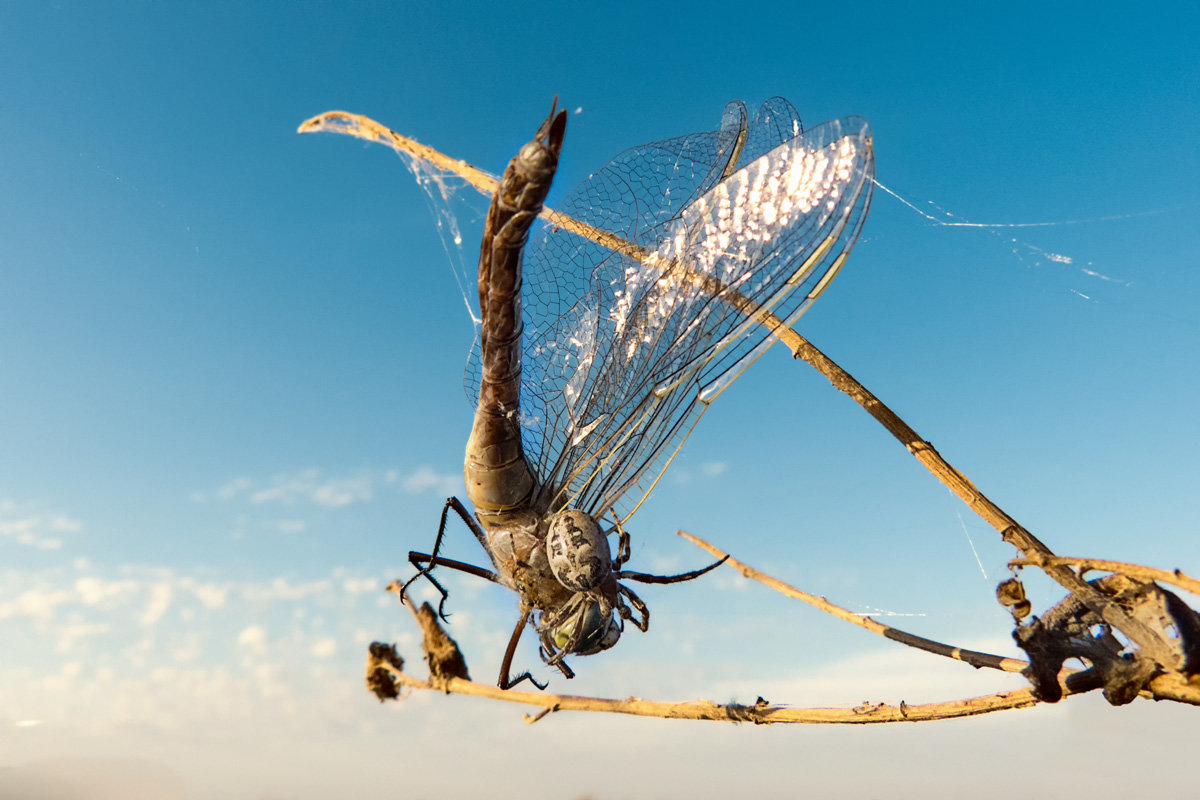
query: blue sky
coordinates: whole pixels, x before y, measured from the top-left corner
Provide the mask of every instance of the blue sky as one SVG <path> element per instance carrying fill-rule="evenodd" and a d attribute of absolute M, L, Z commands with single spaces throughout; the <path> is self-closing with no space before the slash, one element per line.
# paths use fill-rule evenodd
<path fill-rule="evenodd" d="M 423 197 L 400 161 L 385 149 L 337 137 L 295 135 L 300 121 L 325 109 L 354 110 L 495 173 L 531 134 L 556 94 L 572 112 L 553 202 L 620 149 L 715 126 L 727 100 L 787 96 L 810 124 L 856 112 L 873 123 L 878 179 L 916 209 L 879 190 L 857 250 L 799 329 L 889 404 L 993 499 L 1060 553 L 1131 560 L 1200 573 L 1195 496 L 1200 284 L 1200 74 L 1191 40 L 1199 13 L 1183 3 L 1138 12 L 1088 5 L 707 4 L 500 8 L 492 4 L 0 4 L 0 550 L 0 797 L 85 774 L 93 784 L 179 797 L 318 798 L 382 782 L 432 794 L 434 765 L 475 764 L 452 775 L 453 795 L 540 796 L 718 796 L 751 774 L 756 787 L 896 798 L 970 785 L 973 797 L 1009 792 L 1000 765 L 1033 745 L 1062 756 L 1039 773 L 1044 785 L 1113 791 L 1105 764 L 1132 748 L 1182 757 L 1187 710 L 1145 704 L 1116 713 L 1094 698 L 979 720 L 872 730 L 759 730 L 574 716 L 524 726 L 515 710 L 429 696 L 382 708 L 359 687 L 366 643 L 394 639 L 413 658 L 419 650 L 406 614 L 380 590 L 404 570 L 406 551 L 428 547 L 444 495 L 461 492 L 461 457 L 471 418 L 460 378 L 474 331 Z M 804 588 L 927 636 L 1008 654 L 1008 620 L 991 596 L 1010 551 L 861 410 L 780 349 L 761 359 L 710 411 L 634 525 L 636 565 L 648 570 L 688 569 L 704 559 L 670 534 L 685 528 Z M 721 573 L 697 584 L 646 590 L 654 624 L 599 658 L 579 660 L 570 693 L 835 705 L 953 699 L 1021 683 L 904 651 Z M 497 588 L 454 579 L 453 624 L 478 679 L 494 675 L 516 604 Z M 461 216 L 469 264 L 478 220 Z M 1155 788 L 1178 791 L 1186 778 L 1162 772 Z M 1041 607 L 1058 599 L 1052 588 L 1030 582 Z M 466 535 L 453 553 L 479 561 Z"/>

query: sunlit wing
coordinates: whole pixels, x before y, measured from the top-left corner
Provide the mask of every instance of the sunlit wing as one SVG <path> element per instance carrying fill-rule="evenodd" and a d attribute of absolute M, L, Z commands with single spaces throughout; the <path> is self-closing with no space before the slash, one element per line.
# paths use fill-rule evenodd
<path fill-rule="evenodd" d="M 774 341 L 773 331 L 795 322 L 838 270 L 856 240 L 870 199 L 873 162 L 870 131 L 864 120 L 852 117 L 803 131 L 791 105 L 780 99 L 767 102 L 742 137 L 736 105 L 730 105 L 720 130 L 647 145 L 623 153 L 573 191 L 559 210 L 642 248 L 622 255 L 563 229 L 546 226 L 530 241 L 525 266 L 522 408 L 526 452 L 544 486 L 562 503 L 598 515 L 613 509 L 624 517 L 640 503 L 708 404 Z"/>
<path fill-rule="evenodd" d="M 689 204 L 735 170 L 737 157 L 745 147 L 749 118 L 741 100 L 727 104 L 718 129 L 655 142 L 624 151 L 573 190 L 558 210 L 624 242 L 657 245 L 658 230 Z M 565 425 L 545 425 L 548 404 L 551 416 L 562 410 L 559 399 L 566 386 L 558 356 L 572 358 L 572 353 L 555 343 L 564 337 L 574 356 L 586 357 L 587 345 L 570 346 L 571 323 L 567 320 L 581 299 L 593 293 L 594 272 L 613 257 L 612 249 L 544 223 L 537 223 L 525 254 L 522 295 L 524 338 L 522 413 L 526 423 L 525 448 L 536 471 L 544 472 L 547 463 L 564 445 Z M 466 393 L 473 403 L 478 398 L 480 367 L 478 341 L 470 356 L 464 381 Z"/>

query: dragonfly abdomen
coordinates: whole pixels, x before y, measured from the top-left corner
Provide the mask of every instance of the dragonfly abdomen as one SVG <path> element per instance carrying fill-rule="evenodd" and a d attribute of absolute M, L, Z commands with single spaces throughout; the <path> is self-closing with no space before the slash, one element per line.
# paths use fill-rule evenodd
<path fill-rule="evenodd" d="M 478 284 L 482 321 L 480 329 L 481 380 L 478 404 L 463 466 L 468 496 L 482 521 L 529 508 L 539 484 L 525 456 L 521 440 L 520 412 L 521 348 L 521 257 L 530 227 L 539 213 L 554 176 L 565 130 L 566 113 L 552 111 L 533 139 L 510 162 L 493 197 L 485 223 L 480 254 Z"/>

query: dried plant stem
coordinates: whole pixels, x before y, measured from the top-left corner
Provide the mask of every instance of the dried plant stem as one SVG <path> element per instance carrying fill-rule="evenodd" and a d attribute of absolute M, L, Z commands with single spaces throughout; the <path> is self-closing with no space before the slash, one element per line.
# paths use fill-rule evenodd
<path fill-rule="evenodd" d="M 989 668 L 1018 673 L 1028 666 L 1028 661 L 965 649 L 938 642 L 885 625 L 875 620 L 829 602 L 826 598 L 813 595 L 783 582 L 740 561 L 700 538 L 683 531 L 677 531 L 679 535 L 718 558 L 727 558 L 726 565 L 738 570 L 747 578 L 761 583 L 789 597 L 800 600 L 836 617 L 897 642 L 931 653 L 967 663 L 978 668 Z"/>
<path fill-rule="evenodd" d="M 442 629 L 430 604 L 417 607 L 406 598 L 397 582 L 388 587 L 410 611 L 423 632 L 423 648 L 431 676 L 424 681 L 404 673 L 402 660 L 389 645 L 372 645 L 367 667 L 368 687 L 382 699 L 398 697 L 400 687 L 468 695 L 542 708 L 539 713 L 524 718 L 531 724 L 556 711 L 579 711 L 665 718 L 767 724 L 870 724 L 942 720 L 1033 706 L 1039 703 L 1028 688 L 967 699 L 911 706 L 902 701 L 897 705 L 865 702 L 855 708 L 796 708 L 772 704 L 760 698 L 753 705 L 719 704 L 704 700 L 685 702 L 650 701 L 637 698 L 614 699 L 506 690 L 470 681 L 461 651 Z M 1061 676 L 1064 695 L 1095 689 L 1100 684 L 1085 672 Z M 997 666 L 997 662 L 1020 662 L 962 650 L 963 660 L 981 666 Z M 929 642 L 905 634 L 901 641 Z M 391 677 L 381 681 L 380 672 Z M 953 649 L 931 643 L 948 651 Z"/>
<path fill-rule="evenodd" d="M 453 159 L 428 146 L 393 131 L 365 116 L 342 111 L 329 111 L 311 118 L 299 126 L 298 133 L 330 132 L 348 135 L 364 140 L 388 145 L 399 153 L 428 162 L 438 169 L 455 173 L 483 195 L 493 195 L 499 185 L 497 179 L 464 161 Z M 659 254 L 610 232 L 543 205 L 538 215 L 552 225 L 589 240 L 607 249 L 665 272 L 674 267 L 670 260 L 660 259 Z M 786 342 L 793 333 L 781 319 L 759 303 L 743 295 L 727 283 L 689 269 L 675 270 L 676 278 L 689 280 L 704 292 L 733 306 L 745 316 L 763 326 Z"/>
<path fill-rule="evenodd" d="M 1168 700 L 1196 706 L 1200 706 L 1200 676 L 1187 677 L 1177 672 L 1172 672 L 1159 675 L 1152 679 L 1144 690 L 1140 693 L 1142 697 L 1158 700 Z"/>
<path fill-rule="evenodd" d="M 853 612 L 785 583 L 742 562 L 702 539 L 683 531 L 677 531 L 679 535 L 718 558 L 727 558 L 726 565 L 738 570 L 747 578 L 757 581 L 789 597 L 800 600 L 832 615 L 900 643 L 928 652 L 965 662 L 973 666 L 1020 672 L 1030 665 L 1026 661 L 950 646 L 893 628 Z M 1120 573 L 1135 577 L 1166 582 L 1195 593 L 1200 593 L 1200 582 L 1176 570 L 1170 572 L 1126 563 L 1093 559 L 1051 557 L 1062 565 L 1078 567 L 1083 571 L 1094 569 Z M 1200 706 L 1200 676 L 1189 677 L 1177 672 L 1158 674 L 1139 694 L 1146 699 L 1168 700 Z M 1079 693 L 1097 685 L 1090 671 L 1063 670 L 1059 676 L 1060 683 L 1071 693 Z M 1040 560 L 1014 559 L 1009 566 L 1045 566 Z M 981 698 L 961 702 L 970 703 Z"/>
<path fill-rule="evenodd" d="M 637 698 L 614 699 L 505 690 L 457 678 L 435 683 L 416 679 L 390 665 L 384 665 L 399 683 L 414 689 L 468 695 L 548 709 L 528 721 L 535 721 L 548 713 L 560 711 L 579 711 L 665 718 L 767 724 L 862 724 L 930 721 L 972 716 L 998 711 L 1029 707 L 1039 704 L 1028 688 L 943 703 L 911 705 L 902 702 L 898 705 L 866 703 L 851 709 L 823 708 L 794 708 L 764 703 L 752 705 L 717 704 L 708 701 L 672 702 L 650 701 Z"/>
<path fill-rule="evenodd" d="M 1133 578 L 1170 584 L 1200 596 L 1200 580 L 1189 576 L 1177 569 L 1169 571 L 1130 563 L 1099 559 L 1056 556 L 1037 559 L 1023 558 L 1014 559 L 1009 562 L 1009 568 L 1028 566 L 1044 567 L 1049 566 L 1065 566 L 1077 568 L 1081 574 L 1095 570 L 1123 574 Z"/>
<path fill-rule="evenodd" d="M 1090 609 L 1107 622 L 1127 635 L 1152 656 L 1162 649 L 1158 635 L 1108 600 L 1068 566 L 1050 563 L 1054 556 L 1050 549 L 982 493 L 969 479 L 946 461 L 929 442 L 923 439 L 893 411 L 824 353 L 797 333 L 788 329 L 787 336 L 779 335 L 797 359 L 802 359 L 828 379 L 835 388 L 849 396 L 890 432 L 940 482 L 952 491 L 983 519 L 1001 533 L 1003 539 L 1021 551 L 1027 558 L 1043 562 L 1046 574 L 1075 595 Z"/>
<path fill-rule="evenodd" d="M 396 151 L 427 162 L 439 169 L 459 175 L 481 193 L 487 195 L 494 194 L 499 182 L 496 178 L 464 161 L 452 158 L 431 147 L 398 133 L 363 115 L 336 110 L 322 113 L 303 122 L 298 128 L 297 133 L 331 132 L 348 135 L 367 141 L 371 141 L 392 147 Z"/>

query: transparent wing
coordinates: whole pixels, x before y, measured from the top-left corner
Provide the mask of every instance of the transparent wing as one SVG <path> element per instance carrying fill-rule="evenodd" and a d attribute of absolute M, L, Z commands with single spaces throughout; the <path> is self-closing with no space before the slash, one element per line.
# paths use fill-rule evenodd
<path fill-rule="evenodd" d="M 804 132 L 791 105 L 779 98 L 764 105 L 748 129 L 739 103 L 728 107 L 720 130 L 642 146 L 622 154 L 576 189 L 559 210 L 638 246 L 619 254 L 566 230 L 547 226 L 532 238 L 525 264 L 522 406 L 525 448 L 552 506 L 569 505 L 598 516 L 612 509 L 626 517 L 643 499 L 709 402 L 775 340 L 774 332 L 798 318 L 838 270 L 857 237 L 869 202 L 873 164 L 869 129 L 863 119 L 847 118 Z"/>
<path fill-rule="evenodd" d="M 629 242 L 654 242 L 652 231 L 728 174 L 746 139 L 749 118 L 743 102 L 735 100 L 725 106 L 719 130 L 692 134 L 638 146 L 622 152 L 570 192 L 558 210 Z M 575 305 L 588 292 L 594 269 L 612 255 L 612 250 L 572 234 L 566 234 L 539 221 L 534 227 L 524 260 L 522 300 L 526 358 L 522 362 L 535 368 L 537 359 L 529 357 L 532 339 Z M 464 390 L 473 405 L 478 399 L 481 366 L 477 340 L 471 352 L 464 378 Z M 522 409 L 530 425 L 542 416 L 541 410 L 552 393 L 538 393 L 522 398 Z M 529 435 L 525 450 L 537 452 L 539 436 Z"/>

